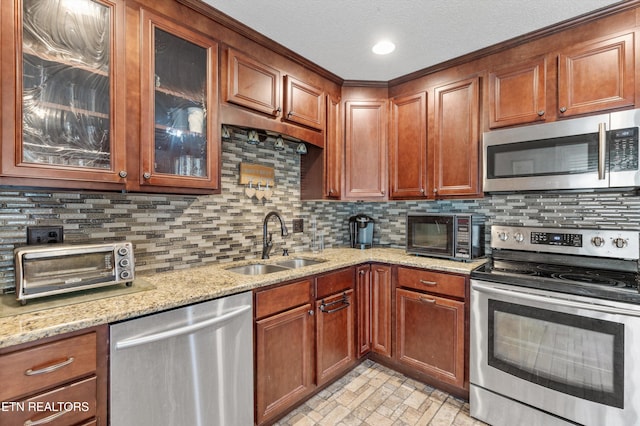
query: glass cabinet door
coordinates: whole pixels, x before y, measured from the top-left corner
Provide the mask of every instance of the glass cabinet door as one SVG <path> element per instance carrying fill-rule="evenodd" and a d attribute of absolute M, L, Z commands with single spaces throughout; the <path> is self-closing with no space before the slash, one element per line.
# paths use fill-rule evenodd
<path fill-rule="evenodd" d="M 213 143 L 217 129 L 213 124 L 216 117 L 217 69 L 217 43 L 199 34 L 158 16 L 143 10 L 143 59 L 141 66 L 142 74 L 142 170 L 141 185 L 192 187 L 214 189 L 218 188 L 217 161 L 218 155 Z"/>
<path fill-rule="evenodd" d="M 77 178 L 90 181 L 119 182 L 123 176 L 124 156 L 115 141 L 121 131 L 114 131 L 116 126 L 114 97 L 118 96 L 115 87 L 115 78 L 120 62 L 113 61 L 113 53 L 116 45 L 114 33 L 120 21 L 115 2 L 98 0 L 23 0 L 15 35 L 17 39 L 21 30 L 21 54 L 16 55 L 16 105 L 16 124 L 15 146 L 12 158 L 3 158 L 3 174 L 31 177 Z"/>

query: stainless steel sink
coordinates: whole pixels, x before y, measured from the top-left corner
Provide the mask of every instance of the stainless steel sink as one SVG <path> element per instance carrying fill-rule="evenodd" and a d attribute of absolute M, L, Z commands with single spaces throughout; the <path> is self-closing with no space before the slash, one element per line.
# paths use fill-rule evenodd
<path fill-rule="evenodd" d="M 235 273 L 247 275 L 259 275 L 272 273 L 284 271 L 290 269 L 286 267 L 273 264 L 248 264 L 250 265 L 239 266 L 227 268 L 225 269 Z"/>
<path fill-rule="evenodd" d="M 277 262 L 276 265 L 283 266 L 287 268 L 293 269 L 308 266 L 314 265 L 325 262 L 325 260 L 310 259 L 302 258 L 294 258 L 283 261 Z"/>

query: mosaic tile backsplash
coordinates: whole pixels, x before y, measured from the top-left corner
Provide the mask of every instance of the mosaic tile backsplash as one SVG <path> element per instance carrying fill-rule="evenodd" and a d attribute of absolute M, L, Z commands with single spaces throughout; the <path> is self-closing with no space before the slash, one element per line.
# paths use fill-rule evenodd
<path fill-rule="evenodd" d="M 406 212 L 471 212 L 485 214 L 488 224 L 497 223 L 585 227 L 640 228 L 640 197 L 625 193 L 576 193 L 554 194 L 535 193 L 487 196 L 481 200 L 369 202 L 300 201 L 300 160 L 295 144 L 287 144 L 285 151 L 274 151 L 272 137 L 257 146 L 246 144 L 246 135 L 236 128 L 231 139 L 222 140 L 222 193 L 218 195 L 196 196 L 49 191 L 0 190 L 0 290 L 12 292 L 14 283 L 13 248 L 26 243 L 26 227 L 32 225 L 64 225 L 65 242 L 75 243 L 128 240 L 135 244 L 136 272 L 142 275 L 182 268 L 210 262 L 225 262 L 261 257 L 263 219 L 269 211 L 276 210 L 283 216 L 291 232 L 293 218 L 304 218 L 304 232 L 281 237 L 277 219 L 269 223 L 269 231 L 273 233 L 274 246 L 271 256 L 280 256 L 284 247 L 291 253 L 310 250 L 312 218 L 316 219 L 318 232 L 323 233 L 325 247 L 348 245 L 348 217 L 358 213 L 366 213 L 375 219 L 374 244 L 384 246 L 404 248 L 405 218 Z M 241 162 L 265 165 L 275 168 L 275 184 L 271 200 L 259 200 L 245 196 L 244 186 L 239 184 L 239 166 Z"/>

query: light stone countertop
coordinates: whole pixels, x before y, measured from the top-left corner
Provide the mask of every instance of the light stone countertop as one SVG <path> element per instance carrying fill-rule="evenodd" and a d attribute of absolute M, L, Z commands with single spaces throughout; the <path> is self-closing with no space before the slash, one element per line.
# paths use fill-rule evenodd
<path fill-rule="evenodd" d="M 230 272 L 226 268 L 254 263 L 276 263 L 289 258 L 273 255 L 269 260 L 254 259 L 230 263 L 218 263 L 170 272 L 141 276 L 151 289 L 79 303 L 72 302 L 64 306 L 0 318 L 0 348 L 6 347 L 93 326 L 119 321 L 212 299 L 286 281 L 326 272 L 367 262 L 376 262 L 410 266 L 455 273 L 467 274 L 476 267 L 484 263 L 485 259 L 467 263 L 448 260 L 407 255 L 403 249 L 377 248 L 365 250 L 346 248 L 332 248 L 316 254 L 308 252 L 292 253 L 289 259 L 301 257 L 322 259 L 326 262 L 295 269 L 260 275 L 243 275 Z"/>

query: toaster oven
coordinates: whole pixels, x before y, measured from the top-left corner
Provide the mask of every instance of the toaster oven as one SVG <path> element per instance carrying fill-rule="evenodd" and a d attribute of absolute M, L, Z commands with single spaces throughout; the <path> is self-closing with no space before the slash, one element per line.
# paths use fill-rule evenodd
<path fill-rule="evenodd" d="M 18 300 L 24 305 L 30 299 L 111 285 L 122 284 L 131 285 L 134 278 L 134 257 L 132 244 L 128 242 L 89 244 L 79 245 L 57 244 L 19 247 L 14 250 L 16 295 Z"/>

